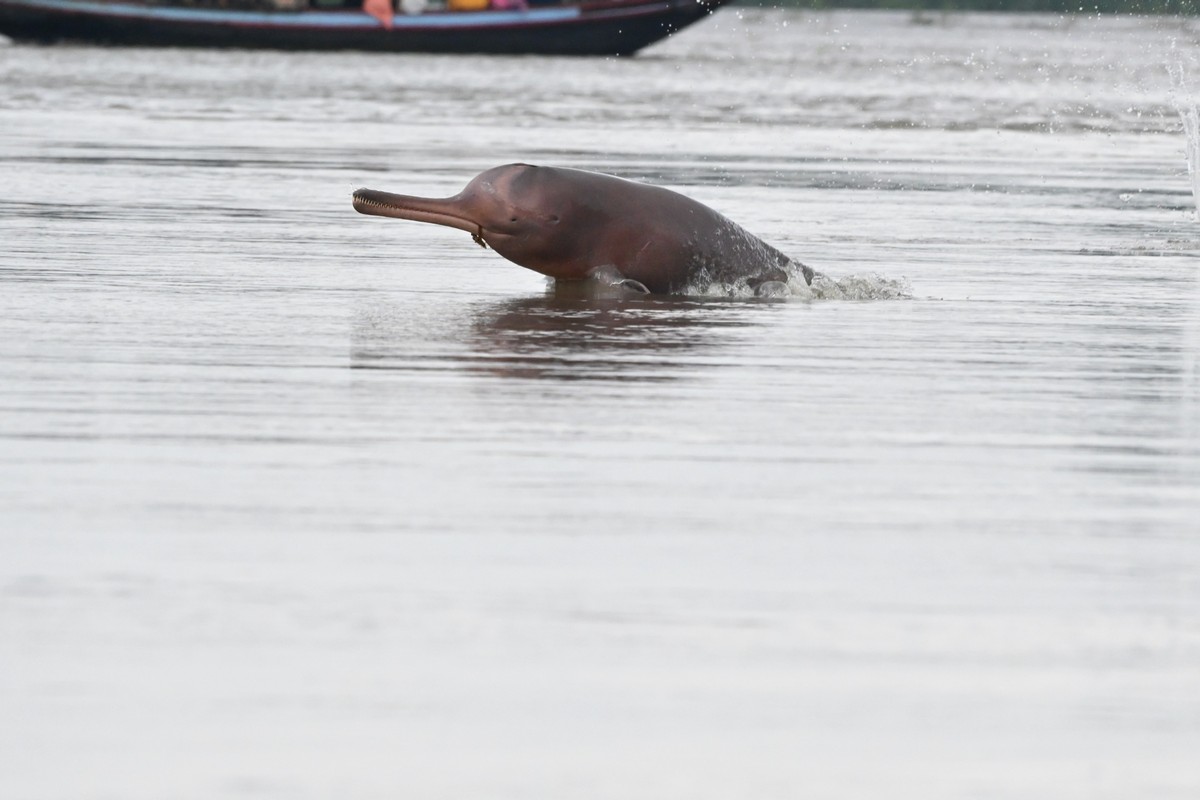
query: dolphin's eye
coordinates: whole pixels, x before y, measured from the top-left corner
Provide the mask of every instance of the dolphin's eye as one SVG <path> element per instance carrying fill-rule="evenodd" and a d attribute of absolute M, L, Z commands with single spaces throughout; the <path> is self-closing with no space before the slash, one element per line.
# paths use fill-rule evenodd
<path fill-rule="evenodd" d="M 516 217 L 512 217 L 510 221 L 510 222 L 514 222 L 514 223 L 518 221 L 518 218 Z"/>
<path fill-rule="evenodd" d="M 557 223 L 560 219 L 558 215 L 551 215 L 549 219 L 551 223 Z"/>

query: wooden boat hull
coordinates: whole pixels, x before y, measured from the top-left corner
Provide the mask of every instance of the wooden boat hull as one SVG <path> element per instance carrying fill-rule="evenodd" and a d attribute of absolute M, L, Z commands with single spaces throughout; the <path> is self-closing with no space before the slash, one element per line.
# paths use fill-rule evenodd
<path fill-rule="evenodd" d="M 70 41 L 143 46 L 183 46 L 304 50 L 352 50 L 405 52 L 589 55 L 628 55 L 703 18 L 728 0 L 609 0 L 578 5 L 537 7 L 520 11 L 439 12 L 412 15 L 397 14 L 390 30 L 372 17 L 358 10 L 251 11 L 82 0 L 0 0 L 0 32 L 18 41 Z"/>

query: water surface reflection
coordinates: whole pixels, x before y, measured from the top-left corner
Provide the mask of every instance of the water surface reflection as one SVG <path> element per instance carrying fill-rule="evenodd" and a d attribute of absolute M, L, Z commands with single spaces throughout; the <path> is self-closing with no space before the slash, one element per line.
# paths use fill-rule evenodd
<path fill-rule="evenodd" d="M 377 305 L 356 315 L 351 362 L 351 368 L 423 371 L 433 370 L 463 370 L 507 377 L 571 381 L 595 380 L 672 381 L 694 376 L 696 371 L 734 362 L 721 356 L 733 330 L 756 326 L 770 310 L 770 303 L 755 301 L 726 301 L 685 298 L 593 298 L 550 289 L 546 294 L 470 305 L 458 312 L 453 320 L 442 320 L 432 327 L 405 305 Z"/>

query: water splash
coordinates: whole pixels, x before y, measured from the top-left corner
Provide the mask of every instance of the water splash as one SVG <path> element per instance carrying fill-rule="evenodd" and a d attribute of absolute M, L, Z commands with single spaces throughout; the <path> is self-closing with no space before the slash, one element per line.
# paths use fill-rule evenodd
<path fill-rule="evenodd" d="M 711 282 L 690 287 L 686 294 L 694 296 L 740 298 L 762 297 L 814 301 L 872 301 L 912 299 L 911 284 L 905 278 L 891 278 L 876 274 L 850 275 L 838 278 L 821 273 L 814 275 L 811 286 L 807 284 L 797 271 L 785 284 L 781 284 L 782 291 L 763 294 L 761 288 L 757 291 L 741 280 L 735 283 Z"/>
<path fill-rule="evenodd" d="M 1174 59 L 1168 67 L 1173 87 L 1173 102 L 1181 118 L 1186 139 L 1185 147 L 1188 169 L 1196 211 L 1195 219 L 1200 222 L 1200 102 L 1191 87 L 1195 84 L 1188 78 L 1195 59 L 1186 60 L 1176 51 Z M 1186 440 L 1193 443 L 1200 439 L 1200 321 L 1200 274 L 1196 274 L 1192 289 L 1190 321 L 1185 327 L 1182 354 L 1182 390 L 1181 423 Z"/>
<path fill-rule="evenodd" d="M 1200 108 L 1193 104 L 1186 107 L 1178 108 L 1183 124 L 1186 137 L 1186 154 L 1188 170 L 1192 188 L 1194 202 L 1197 208 L 1197 219 L 1200 220 Z"/>
<path fill-rule="evenodd" d="M 1200 222 L 1200 103 L 1195 94 L 1189 87 L 1191 83 L 1188 79 L 1189 69 L 1182 58 L 1177 55 L 1175 61 L 1167 67 L 1173 86 L 1173 102 L 1182 122 L 1186 139 L 1185 146 L 1187 166 L 1193 193 L 1193 201 L 1196 206 L 1196 219 Z"/>
<path fill-rule="evenodd" d="M 794 297 L 806 294 L 815 300 L 876 301 L 881 300 L 911 299 L 912 295 L 910 283 L 905 279 L 890 278 L 876 274 L 853 275 L 837 278 L 822 274 L 814 276 L 812 285 L 808 287 L 798 287 L 793 292 Z"/>

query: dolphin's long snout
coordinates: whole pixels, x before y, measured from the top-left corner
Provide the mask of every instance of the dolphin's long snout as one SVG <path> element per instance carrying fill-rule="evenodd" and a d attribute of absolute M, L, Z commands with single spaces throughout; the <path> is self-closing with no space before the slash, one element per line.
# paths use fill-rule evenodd
<path fill-rule="evenodd" d="M 436 199 L 402 195 L 364 188 L 355 191 L 353 195 L 353 207 L 360 213 L 436 224 L 461 229 L 478 236 L 481 231 L 481 225 L 467 216 L 457 198 Z"/>

